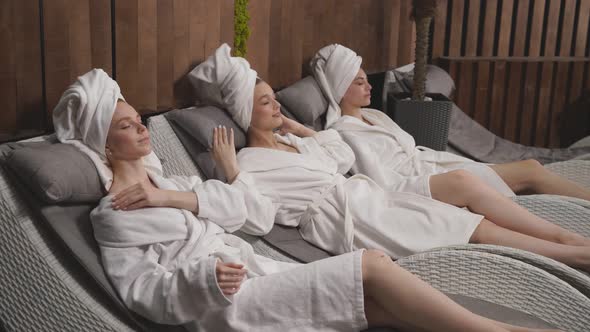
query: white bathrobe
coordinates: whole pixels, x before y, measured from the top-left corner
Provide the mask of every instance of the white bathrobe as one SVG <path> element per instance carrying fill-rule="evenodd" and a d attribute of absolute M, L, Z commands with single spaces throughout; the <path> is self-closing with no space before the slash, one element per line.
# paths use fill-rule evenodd
<path fill-rule="evenodd" d="M 384 187 L 390 190 L 416 193 L 431 198 L 429 179 L 431 175 L 443 173 L 453 170 L 462 169 L 469 171 L 505 196 L 515 196 L 513 192 L 494 170 L 485 164 L 476 162 L 444 151 L 437 151 L 424 147 L 416 146 L 413 137 L 404 131 L 384 113 L 373 109 L 361 109 L 362 116 L 373 125 L 368 124 L 352 116 L 341 116 L 331 127 L 339 132 L 344 140 L 353 150 L 356 156 L 356 161 L 352 167 L 352 173 L 357 174 L 365 174 Z"/>
<path fill-rule="evenodd" d="M 259 195 L 258 203 L 268 205 L 264 213 L 256 214 L 249 210 L 248 219 L 251 224 L 267 225 L 275 221 L 280 224 L 298 227 L 304 239 L 334 254 L 340 254 L 362 248 L 381 249 L 395 259 L 438 246 L 467 243 L 483 217 L 459 208 L 415 194 L 384 190 L 371 179 L 363 175 L 355 175 L 347 179 L 342 174 L 347 172 L 354 162 L 354 153 L 334 130 L 326 130 L 307 138 L 300 138 L 291 134 L 284 136 L 276 135 L 279 140 L 297 148 L 300 153 L 255 147 L 243 148 L 238 154 L 238 162 L 242 172 L 248 172 L 253 178 L 255 183 L 250 189 L 250 195 Z"/>
<path fill-rule="evenodd" d="M 244 222 L 249 209 L 257 210 L 258 202 L 252 200 L 255 196 L 244 195 L 243 189 L 252 186 L 248 174 L 240 174 L 232 186 L 214 180 L 203 182 L 197 177 L 186 178 L 176 177 L 166 179 L 150 171 L 150 178 L 160 188 L 169 190 L 194 191 L 200 200 L 198 217 L 189 211 L 171 208 L 148 208 L 131 211 L 116 211 L 111 208 L 112 196 L 105 196 L 91 215 L 95 237 L 100 247 L 105 270 L 125 303 L 129 308 L 154 321 L 169 324 L 184 324 L 190 331 L 356 331 L 366 328 L 367 324 L 364 314 L 360 251 L 304 265 L 276 261 L 254 254 L 251 245 L 239 238 L 226 233 L 241 229 L 256 234 L 266 231 L 267 226 Z M 226 297 L 218 287 L 215 271 L 217 258 L 227 262 L 243 263 L 248 271 L 247 278 L 236 295 Z"/>

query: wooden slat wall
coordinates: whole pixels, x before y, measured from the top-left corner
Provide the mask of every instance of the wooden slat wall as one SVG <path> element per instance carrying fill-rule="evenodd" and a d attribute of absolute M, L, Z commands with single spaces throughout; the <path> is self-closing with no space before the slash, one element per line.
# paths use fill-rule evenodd
<path fill-rule="evenodd" d="M 233 42 L 233 0 L 7 0 L 0 4 L 0 45 L 5 46 L 0 58 L 0 96 L 5 103 L 0 115 L 0 141 L 51 129 L 51 112 L 65 88 L 79 75 L 94 67 L 101 67 L 118 80 L 128 101 L 143 113 L 152 112 L 190 105 L 192 101 L 191 87 L 184 77 L 189 70 L 208 56 L 221 42 Z M 319 48 L 331 43 L 340 43 L 355 49 L 363 58 L 363 66 L 367 72 L 379 71 L 413 62 L 414 23 L 409 19 L 411 0 L 347 0 L 345 5 L 340 0 L 249 0 L 251 35 L 248 44 L 248 59 L 259 74 L 277 88 L 291 84 L 307 74 L 309 59 Z M 433 26 L 432 59 L 447 56 L 588 56 L 588 36 L 590 0 L 441 0 Z M 590 82 L 590 71 L 585 63 L 530 64 L 481 62 L 462 65 L 450 64 L 449 70 L 460 88 L 456 102 L 472 116 L 495 132 L 514 140 L 540 145 L 557 145 L 559 138 L 557 123 L 562 104 L 575 100 Z"/>
<path fill-rule="evenodd" d="M 3 48 L 0 54 L 0 100 L 2 100 L 2 107 L 0 111 L 0 140 L 6 140 L 10 138 L 25 135 L 37 134 L 45 125 L 46 118 L 43 114 L 39 116 L 39 110 L 43 110 L 43 95 L 42 72 L 40 57 L 41 51 L 40 40 L 40 13 L 38 0 L 23 0 L 21 1 L 0 1 L 0 44 Z"/>
<path fill-rule="evenodd" d="M 234 0 L 7 0 L 0 3 L 0 43 L 5 49 L 0 55 L 0 96 L 5 103 L 0 115 L 0 141 L 51 131 L 51 113 L 63 92 L 78 76 L 95 67 L 103 68 L 118 81 L 128 102 L 142 113 L 146 113 L 186 106 L 192 103 L 191 86 L 184 77 L 189 70 L 202 61 L 223 42 L 233 44 L 233 22 Z M 365 69 L 370 72 L 385 69 L 412 62 L 414 26 L 409 18 L 410 0 L 351 0 L 344 6 L 340 0 L 249 0 L 251 36 L 248 43 L 248 59 L 256 70 L 275 87 L 286 86 L 306 75 L 309 58 L 321 47 L 330 43 L 342 43 L 356 50 L 363 56 Z"/>
<path fill-rule="evenodd" d="M 192 102 L 189 82 L 185 78 L 186 74 L 197 64 L 201 62 L 223 42 L 233 45 L 233 0 L 210 1 L 206 0 L 120 0 L 115 2 L 114 18 L 115 32 L 115 76 L 128 102 L 142 113 L 146 113 L 178 107 L 188 106 Z"/>
<path fill-rule="evenodd" d="M 559 147 L 560 115 L 568 104 L 578 98 L 583 91 L 590 89 L 590 69 L 587 61 L 545 61 L 541 59 L 527 62 L 506 60 L 482 61 L 471 59 L 464 61 L 463 57 L 588 57 L 590 48 L 588 44 L 590 8 L 590 0 L 449 0 L 441 2 L 442 8 L 438 8 L 440 21 L 434 23 L 432 54 L 434 63 L 439 58 L 454 58 L 444 62 L 447 70 L 455 80 L 457 87 L 455 98 L 457 104 L 477 121 L 498 135 L 523 144 L 550 147 Z"/>
<path fill-rule="evenodd" d="M 249 7 L 251 15 L 250 25 L 252 34 L 248 42 L 248 53 L 247 58 L 258 74 L 276 88 L 291 84 L 307 74 L 309 61 L 315 52 L 322 47 L 331 43 L 340 43 L 353 49 L 363 57 L 363 66 L 366 71 L 373 72 L 413 62 L 413 39 L 415 29 L 410 17 L 411 2 L 407 0 L 347 0 L 345 6 L 341 0 L 250 0 Z"/>

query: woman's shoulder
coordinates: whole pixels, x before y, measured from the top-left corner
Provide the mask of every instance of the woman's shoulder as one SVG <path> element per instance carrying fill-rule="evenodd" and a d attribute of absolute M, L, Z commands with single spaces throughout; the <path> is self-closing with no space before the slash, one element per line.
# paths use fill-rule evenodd
<path fill-rule="evenodd" d="M 103 217 L 109 214 L 116 211 L 112 208 L 112 200 L 115 194 L 109 193 L 103 197 L 99 202 L 97 206 L 92 210 L 90 215 L 91 219 L 94 223 L 95 220 L 105 218 Z"/>

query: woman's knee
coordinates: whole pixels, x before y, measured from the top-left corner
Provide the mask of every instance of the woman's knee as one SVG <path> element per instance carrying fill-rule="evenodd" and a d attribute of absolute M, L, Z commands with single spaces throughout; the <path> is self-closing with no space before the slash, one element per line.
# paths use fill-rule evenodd
<path fill-rule="evenodd" d="M 480 190 L 485 187 L 485 183 L 469 171 L 465 170 L 455 170 L 445 173 L 432 176 L 435 180 L 434 186 L 431 182 L 431 191 L 433 195 L 433 198 L 441 200 L 451 204 L 460 205 L 466 205 L 476 194 Z M 452 198 L 448 195 L 452 193 Z"/>
<path fill-rule="evenodd" d="M 521 168 L 522 180 L 523 190 L 535 190 L 535 185 L 546 176 L 547 171 L 540 162 L 534 159 L 529 159 L 518 162 Z"/>
<path fill-rule="evenodd" d="M 492 222 L 486 219 L 483 219 L 476 228 L 472 234 L 470 238 L 469 243 L 480 244 L 489 243 L 489 235 L 493 228 L 499 227 Z"/>
<path fill-rule="evenodd" d="M 384 268 L 386 264 L 391 264 L 392 262 L 391 258 L 386 254 L 380 250 L 372 249 L 368 249 L 363 252 L 362 262 L 363 280 L 367 281 L 375 274 L 379 272 Z"/>

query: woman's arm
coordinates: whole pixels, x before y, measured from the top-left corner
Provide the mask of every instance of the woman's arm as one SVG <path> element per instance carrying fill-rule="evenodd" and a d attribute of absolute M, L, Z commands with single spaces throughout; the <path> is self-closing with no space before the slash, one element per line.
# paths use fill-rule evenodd
<path fill-rule="evenodd" d="M 220 181 L 214 180 L 208 180 L 204 182 L 197 176 L 187 177 L 173 176 L 165 180 L 172 183 L 177 190 L 165 190 L 157 188 L 151 184 L 147 185 L 135 185 L 126 189 L 115 196 L 113 206 L 114 210 L 118 205 L 118 209 L 130 210 L 145 207 L 167 207 L 183 209 L 191 211 L 196 215 L 220 226 L 228 232 L 233 232 L 239 229 L 246 221 L 247 212 L 242 191 Z"/>
<path fill-rule="evenodd" d="M 224 127 L 214 128 L 212 156 L 215 161 L 223 170 L 232 187 L 239 189 L 243 194 L 247 213 L 246 222 L 242 224 L 240 230 L 252 235 L 261 236 L 269 233 L 274 224 L 274 219 L 277 209 L 271 198 L 264 195 L 260 192 L 255 184 L 252 176 L 246 172 L 239 170 L 235 150 L 233 129 L 228 130 Z"/>
<path fill-rule="evenodd" d="M 288 132 L 299 137 L 310 137 L 318 133 L 314 130 L 305 126 L 302 124 L 283 115 L 281 115 L 283 122 L 279 133 L 282 135 L 286 135 Z"/>
<path fill-rule="evenodd" d="M 354 153 L 350 147 L 346 144 L 335 130 L 330 129 L 317 132 L 294 120 L 288 118 L 282 115 L 283 120 L 283 124 L 281 128 L 280 134 L 285 135 L 289 133 L 299 137 L 313 137 L 328 155 L 338 163 L 338 172 L 343 174 L 349 171 L 354 163 L 355 159 Z"/>
<path fill-rule="evenodd" d="M 232 186 L 240 189 L 243 193 L 247 211 L 247 216 L 246 221 L 242 226 L 240 230 L 246 233 L 257 236 L 262 236 L 267 234 L 271 231 L 275 221 L 275 217 L 280 203 L 280 199 L 278 194 L 268 193 L 261 192 L 258 187 L 253 176 L 247 172 L 241 171 L 235 180 Z"/>
<path fill-rule="evenodd" d="M 231 295 L 237 293 L 247 271 L 237 264 L 227 264 L 212 256 L 206 256 L 188 261 L 172 269 L 159 264 L 159 253 L 163 251 L 174 251 L 179 248 L 171 248 L 180 242 L 175 242 L 167 244 L 159 243 L 147 246 L 128 248 L 120 248 L 100 247 L 106 271 L 127 307 L 136 312 L 156 322 L 166 324 L 182 324 L 199 318 L 208 311 L 223 308 L 231 305 Z"/>
<path fill-rule="evenodd" d="M 150 182 L 146 181 L 131 186 L 118 193 L 114 196 L 112 201 L 113 209 L 129 210 L 133 210 L 145 207 L 171 207 L 188 210 L 197 213 L 199 212 L 199 204 L 197 196 L 194 192 L 188 192 L 160 189 L 156 187 Z"/>

